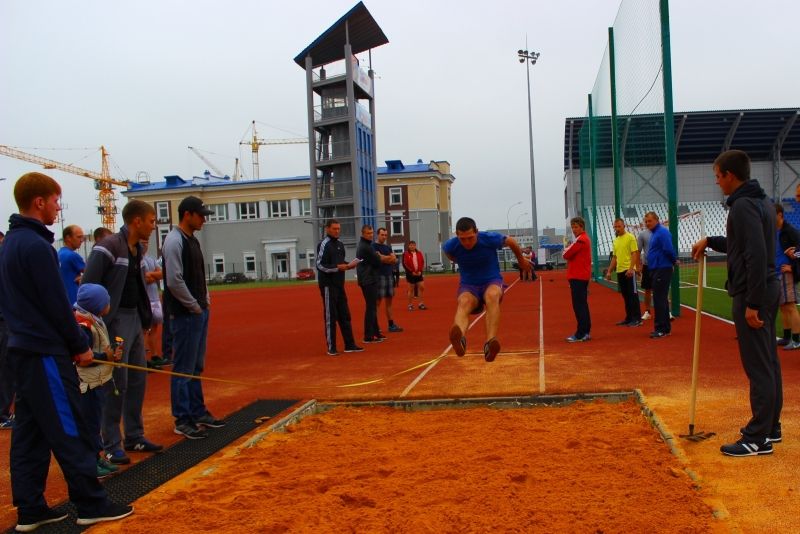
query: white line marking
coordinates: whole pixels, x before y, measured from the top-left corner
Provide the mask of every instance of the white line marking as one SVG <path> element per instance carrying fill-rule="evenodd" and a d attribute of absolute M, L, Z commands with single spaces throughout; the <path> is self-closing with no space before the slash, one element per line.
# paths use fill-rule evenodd
<path fill-rule="evenodd" d="M 399 397 L 402 398 L 406 397 L 411 390 L 425 377 L 427 373 L 435 367 L 447 354 L 452 348 L 452 344 L 449 344 L 440 355 L 423 370 L 404 390 Z M 477 322 L 483 318 L 486 313 L 485 310 L 469 324 L 467 331 L 473 327 Z M 520 279 L 516 279 L 513 283 L 509 285 L 507 289 L 504 293 L 509 291 Z"/>

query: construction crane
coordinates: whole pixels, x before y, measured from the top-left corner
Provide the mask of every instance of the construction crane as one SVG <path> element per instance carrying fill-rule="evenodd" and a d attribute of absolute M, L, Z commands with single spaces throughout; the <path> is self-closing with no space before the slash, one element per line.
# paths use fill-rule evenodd
<path fill-rule="evenodd" d="M 209 167 L 217 176 L 221 177 L 228 176 L 217 167 L 209 160 L 197 149 L 191 146 L 186 147 L 191 151 Z"/>
<path fill-rule="evenodd" d="M 117 210 L 115 202 L 116 198 L 113 186 L 129 187 L 129 182 L 115 179 L 110 176 L 107 158 L 108 154 L 104 146 L 100 147 L 102 160 L 101 173 L 91 171 L 69 164 L 59 162 L 38 156 L 33 155 L 11 147 L 0 145 L 0 154 L 17 159 L 40 165 L 46 169 L 55 169 L 85 177 L 94 180 L 95 187 L 98 191 L 98 213 L 101 217 L 102 225 L 114 231 L 116 230 L 116 216 Z"/>
<path fill-rule="evenodd" d="M 259 162 L 258 155 L 260 146 L 265 145 L 296 144 L 301 144 L 308 143 L 308 138 L 272 139 L 258 139 L 256 130 L 255 121 L 254 119 L 252 122 L 252 141 L 241 141 L 239 145 L 250 145 L 252 153 L 253 175 L 253 179 L 257 179 L 260 178 L 259 167 Z"/>

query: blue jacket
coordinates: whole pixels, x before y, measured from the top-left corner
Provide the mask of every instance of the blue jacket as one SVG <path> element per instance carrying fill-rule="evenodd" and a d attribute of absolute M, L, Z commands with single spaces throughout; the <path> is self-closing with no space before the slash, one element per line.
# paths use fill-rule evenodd
<path fill-rule="evenodd" d="M 672 237 L 669 231 L 662 224 L 657 224 L 652 230 L 647 257 L 647 265 L 649 270 L 673 267 L 676 260 L 676 257 L 672 242 Z"/>
<path fill-rule="evenodd" d="M 88 345 L 76 322 L 60 274 L 56 251 L 53 247 L 54 235 L 38 220 L 15 214 L 9 219 L 9 229 L 0 252 L 0 306 L 9 330 L 8 346 L 41 354 L 71 356 L 83 353 L 89 349 Z"/>

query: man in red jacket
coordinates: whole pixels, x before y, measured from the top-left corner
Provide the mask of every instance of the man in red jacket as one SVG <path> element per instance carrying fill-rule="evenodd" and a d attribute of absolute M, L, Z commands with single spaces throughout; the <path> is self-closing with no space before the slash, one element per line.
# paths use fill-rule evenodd
<path fill-rule="evenodd" d="M 572 231 L 575 237 L 573 243 L 564 250 L 563 256 L 567 263 L 567 276 L 571 291 L 572 304 L 577 323 L 577 330 L 574 334 L 566 338 L 567 343 L 590 341 L 591 318 L 588 303 L 588 287 L 591 271 L 591 244 L 588 236 L 585 231 L 585 220 L 581 217 L 573 217 L 570 222 Z"/>
<path fill-rule="evenodd" d="M 427 309 L 424 303 L 424 284 L 423 273 L 425 265 L 425 259 L 422 253 L 417 250 L 416 242 L 412 240 L 408 243 L 408 248 L 403 254 L 403 264 L 405 271 L 408 284 L 408 308 L 410 311 L 414 309 L 413 298 L 419 297 L 420 302 L 419 309 L 423 311 Z"/>

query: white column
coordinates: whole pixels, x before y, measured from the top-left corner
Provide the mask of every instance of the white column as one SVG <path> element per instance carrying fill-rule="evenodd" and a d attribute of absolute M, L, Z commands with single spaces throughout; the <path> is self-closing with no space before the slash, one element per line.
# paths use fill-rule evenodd
<path fill-rule="evenodd" d="M 264 249 L 265 251 L 265 257 L 266 275 L 267 279 L 273 279 L 274 277 L 273 265 L 272 261 L 272 257 L 269 245 L 265 245 Z"/>
<path fill-rule="evenodd" d="M 292 279 L 296 276 L 297 272 L 297 258 L 296 243 L 289 244 L 289 278 Z"/>

